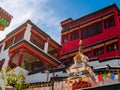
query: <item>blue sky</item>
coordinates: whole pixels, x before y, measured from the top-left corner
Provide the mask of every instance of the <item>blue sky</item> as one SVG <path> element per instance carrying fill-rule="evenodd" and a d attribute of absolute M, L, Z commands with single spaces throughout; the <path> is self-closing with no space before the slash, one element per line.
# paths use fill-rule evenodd
<path fill-rule="evenodd" d="M 59 42 L 60 38 L 61 29 L 60 24 L 60 22 L 70 17 L 74 19 L 76 19 L 93 12 L 103 8 L 112 4 L 115 3 L 118 7 L 120 10 L 120 0 L 0 0 L 0 6 L 3 8 L 8 12 L 14 17 L 11 22 L 10 26 L 5 29 L 5 31 L 1 31 L 0 34 L 0 40 L 4 39 L 6 35 L 7 34 L 19 26 L 27 20 L 29 19 L 45 32 L 51 36 L 52 38 L 58 42 Z"/>

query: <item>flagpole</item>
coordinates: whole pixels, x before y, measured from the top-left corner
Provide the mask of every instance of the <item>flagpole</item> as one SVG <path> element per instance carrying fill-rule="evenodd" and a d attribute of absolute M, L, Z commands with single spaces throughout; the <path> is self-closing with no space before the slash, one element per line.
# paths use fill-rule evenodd
<path fill-rule="evenodd" d="M 118 55 L 117 52 L 117 45 L 115 43 L 114 49 L 115 49 L 116 58 L 116 60 Z M 120 64 L 119 62 L 120 62 L 118 58 L 118 64 L 119 66 Z"/>
<path fill-rule="evenodd" d="M 120 82 L 120 73 L 118 69 L 118 82 Z"/>

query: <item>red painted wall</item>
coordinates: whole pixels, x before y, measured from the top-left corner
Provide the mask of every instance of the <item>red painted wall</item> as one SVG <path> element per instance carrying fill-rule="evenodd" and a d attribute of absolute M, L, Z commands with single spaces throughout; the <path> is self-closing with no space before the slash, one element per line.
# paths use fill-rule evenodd
<path fill-rule="evenodd" d="M 98 56 L 97 57 L 97 58 L 104 59 L 110 57 L 116 56 L 115 52 L 116 53 L 120 56 L 120 22 L 118 16 L 118 10 L 114 7 L 105 11 L 102 11 L 102 12 L 95 15 L 90 16 L 85 19 L 84 19 L 80 21 L 76 21 L 76 23 L 70 23 L 72 24 L 68 27 L 71 28 L 77 26 L 83 23 L 87 22 L 96 18 L 98 18 L 107 14 L 111 12 L 114 12 L 115 26 L 105 29 L 104 26 L 103 20 L 102 23 L 102 33 L 95 35 L 94 36 L 83 39 L 83 45 L 86 46 L 97 43 L 98 42 L 111 38 L 117 36 L 119 40 L 118 42 L 119 46 L 119 49 L 116 51 L 108 52 L 104 51 L 104 54 L 102 54 Z M 79 48 L 79 44 L 80 38 L 77 39 L 72 41 L 69 40 L 68 43 L 62 44 L 61 42 L 62 46 L 61 54 L 64 54 L 72 51 Z M 69 35 L 70 37 L 70 32 Z M 94 58 L 96 57 L 91 57 Z M 80 33 L 80 30 L 79 31 Z M 61 38 L 62 40 L 62 37 Z"/>

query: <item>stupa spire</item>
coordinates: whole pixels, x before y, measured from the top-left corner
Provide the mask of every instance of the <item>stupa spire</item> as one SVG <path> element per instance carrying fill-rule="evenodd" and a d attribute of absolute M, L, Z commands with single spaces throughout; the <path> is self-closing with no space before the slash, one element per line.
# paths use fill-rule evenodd
<path fill-rule="evenodd" d="M 83 53 L 83 44 L 82 40 L 80 40 L 79 45 L 79 53 Z"/>

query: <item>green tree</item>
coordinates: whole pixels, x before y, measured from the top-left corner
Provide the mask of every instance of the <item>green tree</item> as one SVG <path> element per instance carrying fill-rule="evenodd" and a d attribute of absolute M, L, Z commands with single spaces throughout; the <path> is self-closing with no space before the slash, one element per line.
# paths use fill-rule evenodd
<path fill-rule="evenodd" d="M 3 68 L 1 72 L 2 74 L 2 78 L 4 81 L 5 86 L 12 86 L 16 88 L 18 90 L 24 90 L 22 89 L 26 88 L 25 81 L 26 78 L 22 71 L 16 72 L 15 69 L 12 69 L 8 67 L 9 68 L 4 69 Z"/>

